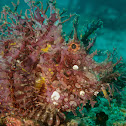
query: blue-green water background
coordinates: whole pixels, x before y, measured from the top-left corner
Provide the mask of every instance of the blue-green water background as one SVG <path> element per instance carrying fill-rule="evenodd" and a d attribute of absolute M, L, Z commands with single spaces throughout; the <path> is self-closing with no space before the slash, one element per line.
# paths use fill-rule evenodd
<path fill-rule="evenodd" d="M 67 14 L 74 13 L 80 15 L 79 22 L 79 27 L 78 31 L 81 33 L 85 29 L 86 25 L 94 20 L 101 19 L 103 22 L 103 28 L 102 28 L 95 32 L 97 33 L 97 37 L 96 42 L 92 50 L 98 49 L 97 50 L 102 50 L 101 56 L 97 57 L 96 60 L 100 60 L 100 58 L 104 57 L 104 54 L 107 50 L 112 52 L 113 48 L 117 48 L 118 58 L 121 56 L 123 57 L 123 62 L 126 62 L 126 10 L 126 0 L 57 0 L 57 2 L 56 7 L 62 10 L 63 8 L 67 9 Z M 108 101 L 104 98 L 99 98 L 99 106 L 93 108 L 88 111 L 84 108 L 83 112 L 85 115 L 85 117 L 80 119 L 79 117 L 74 117 L 71 113 L 70 118 L 74 118 L 79 123 L 83 123 L 79 125 L 85 126 L 83 125 L 89 126 L 95 126 L 95 123 L 96 113 L 102 111 L 109 115 L 109 118 L 107 122 L 107 126 L 120 126 L 122 122 L 125 126 L 126 126 L 126 88 L 122 88 L 124 89 L 119 93 L 122 95 L 117 95 L 118 99 L 121 99 L 120 103 L 118 103 L 117 98 L 113 99 L 113 101 L 111 105 L 111 108 L 109 108 Z M 69 34 L 73 27 L 73 19 L 63 25 L 63 29 L 66 34 Z M 2 10 L 2 6 L 7 5 L 11 7 L 12 9 L 12 5 L 11 2 L 17 3 L 15 2 L 18 0 L 1 0 L 0 3 L 0 11 Z M 25 9 L 29 8 L 27 4 L 22 0 L 20 2 L 20 7 L 19 5 L 18 11 L 22 9 L 23 14 L 25 11 Z M 45 6 L 46 4 L 46 0 L 42 0 L 44 4 Z M 121 109 L 125 109 L 125 112 L 122 112 Z"/>

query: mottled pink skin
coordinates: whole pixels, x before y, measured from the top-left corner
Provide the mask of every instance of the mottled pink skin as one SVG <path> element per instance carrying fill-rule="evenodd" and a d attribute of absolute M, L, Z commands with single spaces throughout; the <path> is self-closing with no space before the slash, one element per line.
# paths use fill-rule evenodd
<path fill-rule="evenodd" d="M 0 59 L 0 110 L 1 116 L 5 116 L 5 115 L 8 111 L 9 110 L 11 109 L 11 105 L 12 99 L 11 101 L 10 95 L 9 84 L 10 84 L 7 78 L 7 73 L 5 71 L 6 71 L 7 67 L 5 63 L 5 62 Z M 4 71 L 2 70 L 6 70 Z"/>
<path fill-rule="evenodd" d="M 8 105 L 9 103 L 10 101 L 11 103 L 11 99 L 9 95 L 10 95 L 10 91 L 8 87 L 9 87 L 9 83 L 8 80 L 0 80 L 0 85 L 1 83 L 0 88 L 0 106 L 3 106 L 4 108 L 5 105 L 10 106 Z"/>
<path fill-rule="evenodd" d="M 92 58 L 97 53 L 87 54 L 85 48 L 80 45 L 80 40 L 75 40 L 75 36 L 67 45 L 61 34 L 62 32 L 62 24 L 58 12 L 52 13 L 49 18 L 44 18 L 46 17 L 44 11 L 41 10 L 41 14 L 43 14 L 43 17 L 41 16 L 38 7 L 34 15 L 31 15 L 32 18 L 21 20 L 16 20 L 17 24 L 13 24 L 6 30 L 12 34 L 8 34 L 8 37 L 2 37 L 1 41 L 2 43 L 1 49 L 2 51 L 0 61 L 0 104 L 2 104 L 3 108 L 8 110 L 8 106 L 9 102 L 12 105 L 8 113 L 12 112 L 16 115 L 30 119 L 41 120 L 39 117 L 43 117 L 35 115 L 40 111 L 47 109 L 38 105 L 53 106 L 57 112 L 53 112 L 49 115 L 53 116 L 53 113 L 56 117 L 53 119 L 57 120 L 56 125 L 60 124 L 59 118 L 64 118 L 64 114 L 59 112 L 70 111 L 74 111 L 82 103 L 84 107 L 88 100 L 93 107 L 95 103 L 93 96 L 97 93 L 101 91 L 102 86 L 106 87 L 106 83 L 110 83 L 108 82 L 116 76 L 110 75 L 113 71 L 113 65 L 111 61 L 105 62 L 100 64 L 95 62 Z M 55 90 L 58 92 L 61 97 L 57 100 L 52 100 L 51 96 Z M 71 46 L 68 45 L 73 42 L 81 47 L 75 51 L 71 51 Z M 38 88 L 36 85 L 36 80 L 38 79 L 42 80 L 44 78 Z M 50 125 L 54 124 L 53 123 L 50 116 L 49 121 Z M 73 69 L 74 64 L 78 66 L 78 69 Z M 58 25 L 54 25 L 57 20 L 59 23 Z M 3 114 L 5 113 L 0 107 Z M 84 94 L 79 93 L 83 91 Z M 58 104 L 54 104 L 55 101 Z M 4 62 L 5 66 L 2 64 Z M 55 8 L 50 8 L 54 9 L 55 12 Z M 109 78 L 109 81 L 106 80 Z"/>
<path fill-rule="evenodd" d="M 66 46 L 64 48 L 57 51 L 59 56 L 55 57 L 54 56 L 56 53 L 57 52 L 52 52 L 52 54 L 48 55 L 47 54 L 49 53 L 43 54 L 47 56 L 44 58 L 43 56 L 43 59 L 45 62 L 41 64 L 41 62 L 39 63 L 41 67 L 42 73 L 46 73 L 46 74 L 47 82 L 45 83 L 50 84 L 51 82 L 49 81 L 50 79 L 52 82 L 51 86 L 52 85 L 53 90 L 50 91 L 52 92 L 58 89 L 61 97 L 60 98 L 57 102 L 58 102 L 58 107 L 63 109 L 64 110 L 72 110 L 73 108 L 71 104 L 70 106 L 70 101 L 72 104 L 72 101 L 76 102 L 75 106 L 73 107 L 76 107 L 80 105 L 80 103 L 86 104 L 87 100 L 92 100 L 92 98 L 91 98 L 94 94 L 95 91 L 99 91 L 100 89 L 101 88 L 96 85 L 100 82 L 98 82 L 96 77 L 92 73 L 88 71 L 89 67 L 90 66 L 86 65 L 85 59 L 86 59 L 88 55 L 81 51 L 76 54 L 74 54 L 68 51 Z M 52 77 L 52 76 L 48 70 L 50 67 L 55 74 L 55 78 L 52 79 L 54 80 L 51 80 Z M 78 70 L 74 70 L 73 67 L 74 65 L 78 65 L 79 69 Z M 85 92 L 85 96 L 81 96 L 80 93 L 80 91 L 84 91 Z M 91 59 L 90 63 L 96 65 L 94 61 L 92 60 Z M 59 62 L 56 65 L 55 61 L 57 60 L 60 58 Z M 69 75 L 66 75 L 66 74 L 69 70 Z M 55 58 L 55 59 L 52 59 L 53 56 Z M 84 67 L 86 67 L 85 71 L 84 68 Z M 65 98 L 66 100 L 66 101 L 64 100 Z M 51 101 L 51 100 L 48 101 L 52 102 Z M 91 89 L 92 91 L 89 90 Z M 64 91 L 67 90 L 69 91 Z M 69 98 L 72 97 L 74 98 Z M 69 108 L 64 108 L 67 107 Z M 47 98 L 49 99 L 49 97 Z M 90 57 L 89 58 L 90 60 Z M 92 105 L 93 107 L 93 104 Z"/>

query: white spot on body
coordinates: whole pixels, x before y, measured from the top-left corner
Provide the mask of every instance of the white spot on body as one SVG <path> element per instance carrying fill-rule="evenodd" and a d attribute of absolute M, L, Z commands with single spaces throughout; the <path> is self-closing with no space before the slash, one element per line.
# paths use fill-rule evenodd
<path fill-rule="evenodd" d="M 51 100 L 52 100 L 54 105 L 58 105 L 59 104 L 55 101 L 58 101 L 60 97 L 60 94 L 56 91 L 54 91 L 51 96 Z"/>
<path fill-rule="evenodd" d="M 56 101 L 60 98 L 60 94 L 56 91 L 55 90 L 51 96 L 51 98 L 54 102 L 54 99 Z"/>
<path fill-rule="evenodd" d="M 94 94 L 96 97 L 99 92 L 97 91 L 96 91 L 95 90 Z"/>
<path fill-rule="evenodd" d="M 18 61 L 17 59 L 17 63 L 20 63 L 19 59 Z"/>
<path fill-rule="evenodd" d="M 83 69 L 86 70 L 87 69 L 84 65 Z"/>
<path fill-rule="evenodd" d="M 54 105 L 58 105 L 58 103 L 57 102 L 53 102 Z"/>
<path fill-rule="evenodd" d="M 85 95 L 85 92 L 84 91 L 80 91 L 80 95 L 83 96 Z"/>
<path fill-rule="evenodd" d="M 78 70 L 79 69 L 78 65 L 74 65 L 73 68 L 74 70 Z"/>

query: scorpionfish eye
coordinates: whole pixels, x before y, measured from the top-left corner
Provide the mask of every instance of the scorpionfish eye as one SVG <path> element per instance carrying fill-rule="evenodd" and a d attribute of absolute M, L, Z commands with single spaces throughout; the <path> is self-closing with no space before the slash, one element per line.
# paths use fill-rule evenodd
<path fill-rule="evenodd" d="M 70 42 L 68 45 L 68 50 L 72 52 L 78 52 L 76 51 L 80 50 L 80 44 L 76 42 Z"/>

